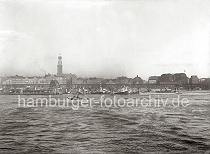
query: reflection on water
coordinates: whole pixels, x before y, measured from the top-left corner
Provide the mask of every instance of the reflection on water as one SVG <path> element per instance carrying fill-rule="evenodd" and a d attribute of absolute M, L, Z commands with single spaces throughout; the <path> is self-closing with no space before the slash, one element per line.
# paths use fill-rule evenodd
<path fill-rule="evenodd" d="M 17 100 L 17 96 L 0 96 L 0 152 L 17 153 L 43 152 L 46 153 L 142 153 L 146 152 L 161 153 L 204 153 L 210 151 L 210 92 L 198 92 L 188 93 L 182 94 L 182 97 L 186 97 L 190 99 L 191 105 L 185 108 L 181 107 L 177 108 L 144 108 L 140 107 L 136 108 L 82 108 L 78 110 L 73 110 L 70 108 L 49 108 L 44 107 L 18 108 Z M 43 96 L 31 96 L 34 97 L 45 97 Z M 129 98 L 134 96 L 125 96 Z M 97 98 L 100 96 L 93 96 Z"/>

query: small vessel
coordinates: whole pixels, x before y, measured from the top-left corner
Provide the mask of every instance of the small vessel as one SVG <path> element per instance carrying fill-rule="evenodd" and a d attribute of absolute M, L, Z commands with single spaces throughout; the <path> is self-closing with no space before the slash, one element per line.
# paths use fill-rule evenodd
<path fill-rule="evenodd" d="M 164 88 L 165 89 L 161 89 L 154 92 L 161 93 L 172 93 L 172 89 Z"/>
<path fill-rule="evenodd" d="M 125 95 L 129 94 L 128 87 L 124 87 L 120 89 L 120 91 L 114 93 L 114 94 Z"/>
<path fill-rule="evenodd" d="M 71 100 L 75 100 L 80 99 L 79 94 L 78 94 L 71 96 L 67 96 L 67 98 Z"/>
<path fill-rule="evenodd" d="M 182 93 L 179 88 L 175 88 L 174 93 L 178 94 L 182 94 Z"/>
<path fill-rule="evenodd" d="M 177 91 L 174 93 L 178 94 L 182 94 L 182 92 L 181 91 Z"/>
<path fill-rule="evenodd" d="M 89 100 L 89 98 L 81 97 L 80 98 L 79 94 L 75 95 L 71 96 L 73 97 L 68 96 L 67 98 L 71 100 L 83 100 L 84 99 Z"/>

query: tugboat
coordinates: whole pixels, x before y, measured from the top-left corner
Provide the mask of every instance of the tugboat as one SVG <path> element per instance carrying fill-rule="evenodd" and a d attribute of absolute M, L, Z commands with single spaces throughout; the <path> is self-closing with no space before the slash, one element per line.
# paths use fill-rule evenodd
<path fill-rule="evenodd" d="M 161 93 L 172 93 L 172 90 L 167 88 L 163 88 L 165 89 L 161 89 L 154 92 Z"/>
<path fill-rule="evenodd" d="M 181 89 L 176 88 L 174 92 L 174 93 L 178 94 L 182 94 L 183 93 L 179 90 Z"/>
<path fill-rule="evenodd" d="M 103 91 L 101 86 L 99 91 L 97 88 L 96 90 L 91 92 L 91 94 L 103 94 Z"/>
<path fill-rule="evenodd" d="M 115 92 L 114 94 L 125 95 L 129 94 L 128 87 L 125 87 L 121 88 L 119 92 Z"/>

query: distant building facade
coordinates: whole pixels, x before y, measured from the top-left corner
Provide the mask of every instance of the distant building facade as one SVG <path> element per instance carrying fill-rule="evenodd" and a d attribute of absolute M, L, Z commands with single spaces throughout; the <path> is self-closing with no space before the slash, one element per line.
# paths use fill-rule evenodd
<path fill-rule="evenodd" d="M 194 76 L 191 76 L 190 80 L 189 78 L 189 83 L 192 84 L 199 84 L 200 82 L 199 83 L 199 79 L 196 75 L 192 75 Z"/>
<path fill-rule="evenodd" d="M 204 87 L 206 89 L 210 89 L 210 78 L 202 78 L 201 77 L 200 82 Z"/>
<path fill-rule="evenodd" d="M 2 85 L 36 85 L 34 84 L 41 85 L 50 84 L 51 80 L 56 80 L 60 83 L 58 84 L 64 84 L 66 83 L 66 79 L 65 78 L 52 75 L 46 75 L 48 76 L 38 77 L 29 77 L 17 76 L 13 76 L 7 77 L 7 79 L 2 82 Z"/>
<path fill-rule="evenodd" d="M 182 85 L 187 84 L 189 83 L 189 79 L 185 73 L 177 73 L 173 74 L 167 73 L 169 74 L 162 74 L 159 78 L 158 80 L 160 84 L 177 84 Z"/>
<path fill-rule="evenodd" d="M 141 78 L 137 75 L 136 77 L 132 79 L 132 84 L 143 84 L 143 82 L 142 78 Z"/>
<path fill-rule="evenodd" d="M 151 76 L 150 78 L 149 76 L 148 83 L 149 84 L 158 84 L 159 82 L 160 76 Z"/>
<path fill-rule="evenodd" d="M 159 79 L 159 83 L 162 84 L 174 84 L 174 78 L 173 74 L 167 73 L 169 74 L 162 74 Z"/>
<path fill-rule="evenodd" d="M 176 82 L 178 84 L 188 84 L 189 83 L 189 79 L 185 73 L 175 73 L 174 76 L 174 82 Z"/>

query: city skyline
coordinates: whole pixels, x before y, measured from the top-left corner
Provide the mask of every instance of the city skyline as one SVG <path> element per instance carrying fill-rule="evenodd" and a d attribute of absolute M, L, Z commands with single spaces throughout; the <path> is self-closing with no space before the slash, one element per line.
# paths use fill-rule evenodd
<path fill-rule="evenodd" d="M 201 77 L 210 77 L 210 62 L 209 47 L 210 39 L 209 35 L 210 29 L 209 11 L 210 1 L 202 1 L 144 1 L 146 0 L 127 2 L 129 1 L 89 1 L 68 1 L 64 0 L 60 1 L 55 0 L 43 1 L 22 1 L 18 0 L 16 1 L 0 1 L 2 12 L 1 10 L 0 35 L 0 75 L 13 75 L 17 74 L 26 75 L 43 75 L 49 73 L 56 74 L 57 55 L 61 52 L 63 59 L 64 73 L 72 73 L 82 77 L 97 77 L 112 78 L 120 76 L 134 77 L 138 75 L 145 79 L 153 75 L 160 75 L 164 73 L 185 73 L 189 76 L 194 75 Z"/>
<path fill-rule="evenodd" d="M 167 154 L 178 153 L 199 153 L 210 154 L 210 6 L 210 0 L 0 0 L 0 153 L 47 153 L 51 154 L 64 153 L 88 154 L 93 153 L 113 154 L 148 153 L 163 153 Z"/>
<path fill-rule="evenodd" d="M 115 79 L 123 77 L 132 79 L 132 78 L 139 77 L 143 80 L 146 81 L 148 80 L 149 82 L 150 77 L 152 78 L 161 77 L 163 75 L 179 75 L 177 74 L 182 75 L 180 74 L 185 75 L 187 76 L 185 77 L 189 77 L 189 78 L 194 76 L 197 77 L 198 75 L 196 74 L 188 76 L 185 71 L 183 72 L 171 72 L 163 73 L 159 75 L 156 74 L 156 75 L 149 76 L 149 77 L 145 79 L 146 78 L 141 78 L 138 74 L 134 77 L 126 76 L 118 76 L 111 78 L 100 77 L 94 76 L 85 77 L 77 76 L 77 74 L 63 72 L 63 65 L 62 56 L 60 53 L 57 58 L 57 72 L 55 73 L 47 73 L 40 75 L 44 77 L 44 76 L 48 76 L 50 75 L 51 76 L 64 77 L 67 75 L 69 75 L 74 76 L 78 78 L 82 78 L 86 79 L 85 78 L 93 79 L 95 78 L 112 79 L 116 78 Z M 17 76 L 22 77 L 36 77 L 37 75 L 30 76 L 24 75 L 16 74 L 14 75 L 4 75 L 5 77 L 8 76 L 7 77 L 11 76 L 15 77 L 13 76 L 19 77 Z M 203 78 L 204 80 L 204 77 L 200 77 L 201 79 Z"/>

